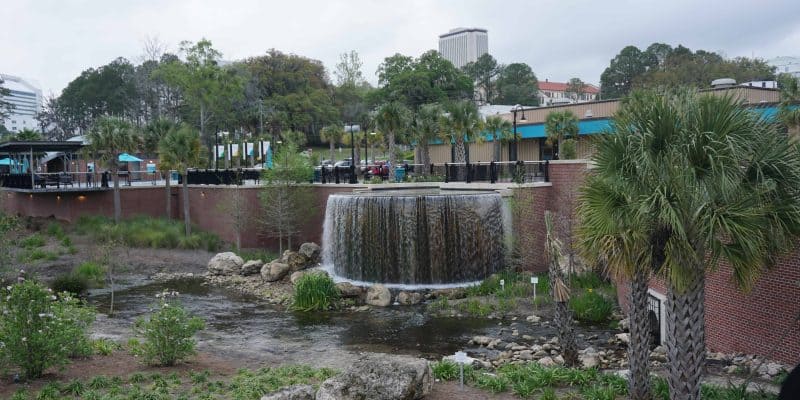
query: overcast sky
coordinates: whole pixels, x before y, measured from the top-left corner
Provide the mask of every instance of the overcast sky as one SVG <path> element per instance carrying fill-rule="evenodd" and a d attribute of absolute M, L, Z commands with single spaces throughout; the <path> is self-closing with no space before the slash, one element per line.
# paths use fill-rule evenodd
<path fill-rule="evenodd" d="M 270 47 L 323 61 L 330 73 L 341 53 L 355 49 L 363 59 L 365 77 L 374 84 L 376 67 L 385 57 L 397 53 L 416 56 L 429 49 L 438 49 L 438 35 L 458 26 L 488 28 L 489 50 L 501 63 L 528 62 L 540 80 L 564 81 L 575 76 L 597 84 L 601 73 L 621 47 L 632 44 L 643 48 L 655 41 L 720 52 L 729 57 L 742 56 L 768 58 L 784 55 L 800 56 L 800 0 L 649 1 L 585 0 L 536 1 L 420 0 L 371 1 L 147 0 L 136 1 L 108 0 L 15 0 L 2 3 L 3 25 L 0 40 L 0 72 L 27 77 L 39 83 L 45 93 L 58 93 L 83 70 L 105 64 L 121 55 L 138 64 L 146 37 L 156 37 L 175 51 L 180 40 L 210 39 L 227 61 L 263 54 Z"/>

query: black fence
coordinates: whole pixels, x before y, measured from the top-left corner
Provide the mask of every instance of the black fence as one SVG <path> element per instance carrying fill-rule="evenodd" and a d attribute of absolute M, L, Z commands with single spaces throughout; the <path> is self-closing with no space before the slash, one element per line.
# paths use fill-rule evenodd
<path fill-rule="evenodd" d="M 260 181 L 262 169 L 208 169 L 206 170 L 191 170 L 187 171 L 187 183 L 193 185 L 241 185 L 247 181 L 252 181 L 257 185 Z M 178 180 L 179 184 L 183 184 L 183 177 L 179 175 Z"/>
<path fill-rule="evenodd" d="M 352 183 L 361 182 L 368 183 L 377 179 L 396 182 L 409 181 L 429 181 L 452 182 L 485 182 L 494 183 L 503 182 L 528 183 L 549 181 L 549 161 L 519 161 L 517 162 L 491 162 L 430 164 L 427 168 L 422 164 L 403 164 L 390 170 L 386 165 L 371 165 L 354 168 L 350 167 L 322 166 L 316 168 L 314 174 L 314 182 L 323 183 Z M 350 179 L 354 174 L 356 179 Z"/>

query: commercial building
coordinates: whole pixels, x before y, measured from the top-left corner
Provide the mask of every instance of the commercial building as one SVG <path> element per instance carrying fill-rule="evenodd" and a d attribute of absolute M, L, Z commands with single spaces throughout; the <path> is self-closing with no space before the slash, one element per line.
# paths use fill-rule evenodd
<path fill-rule="evenodd" d="M 539 104 L 544 106 L 568 104 L 585 102 L 597 100 L 599 93 L 599 87 L 589 84 L 585 84 L 582 93 L 572 93 L 568 92 L 568 83 L 556 82 L 551 82 L 547 80 L 538 82 L 539 90 Z"/>
<path fill-rule="evenodd" d="M 8 95 L 3 97 L 3 101 L 11 103 L 13 107 L 8 118 L 2 121 L 6 129 L 11 132 L 18 132 L 26 129 L 38 130 L 38 124 L 35 117 L 41 110 L 42 98 L 42 94 L 40 89 L 32 83 L 17 76 L 0 74 L 3 82 L 2 86 L 9 91 Z"/>
<path fill-rule="evenodd" d="M 452 62 L 458 69 L 470 62 L 475 62 L 482 55 L 488 53 L 488 35 L 486 29 L 478 28 L 455 28 L 446 33 L 439 36 L 439 53 L 446 59 Z"/>
<path fill-rule="evenodd" d="M 544 126 L 547 115 L 554 111 L 570 111 L 577 116 L 579 130 L 577 144 L 577 158 L 588 158 L 592 153 L 592 136 L 606 131 L 610 126 L 611 119 L 620 106 L 620 99 L 614 99 L 543 107 L 525 107 L 516 113 L 516 133 L 518 140 L 517 159 L 523 161 L 552 160 L 558 151 L 546 143 L 547 137 Z M 735 85 L 706 90 L 706 92 L 723 95 L 728 94 L 740 99 L 743 103 L 769 117 L 777 112 L 777 104 L 780 100 L 780 92 L 776 89 L 770 89 L 753 86 L 739 86 Z M 482 142 L 467 144 L 467 153 L 469 162 L 485 162 L 492 161 L 494 148 L 491 135 L 485 134 Z M 432 163 L 452 163 L 452 144 L 438 143 L 430 145 L 429 152 Z M 513 143 L 503 143 L 501 153 L 501 159 L 495 161 L 510 161 L 509 156 L 513 153 L 509 148 Z M 513 123 L 514 113 L 504 111 L 500 105 L 491 111 Z"/>

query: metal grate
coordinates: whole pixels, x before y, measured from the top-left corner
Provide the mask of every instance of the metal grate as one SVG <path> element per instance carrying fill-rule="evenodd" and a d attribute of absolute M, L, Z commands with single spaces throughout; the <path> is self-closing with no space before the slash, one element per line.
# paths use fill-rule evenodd
<path fill-rule="evenodd" d="M 650 294 L 648 298 L 648 318 L 650 318 L 650 325 L 652 340 L 652 345 L 659 345 L 661 342 L 661 325 L 663 321 L 661 321 L 661 310 L 662 304 L 660 299 Z"/>

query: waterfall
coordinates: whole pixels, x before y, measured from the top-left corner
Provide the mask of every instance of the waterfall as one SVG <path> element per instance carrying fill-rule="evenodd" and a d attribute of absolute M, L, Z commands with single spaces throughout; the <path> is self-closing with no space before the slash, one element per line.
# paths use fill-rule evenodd
<path fill-rule="evenodd" d="M 332 195 L 328 197 L 323 233 L 323 263 L 335 276 L 355 281 L 396 285 L 445 285 L 470 283 L 484 278 L 502 267 L 505 249 L 503 207 L 501 196 L 494 192 L 464 192 L 450 193 L 443 191 L 397 190 L 341 194 Z"/>

